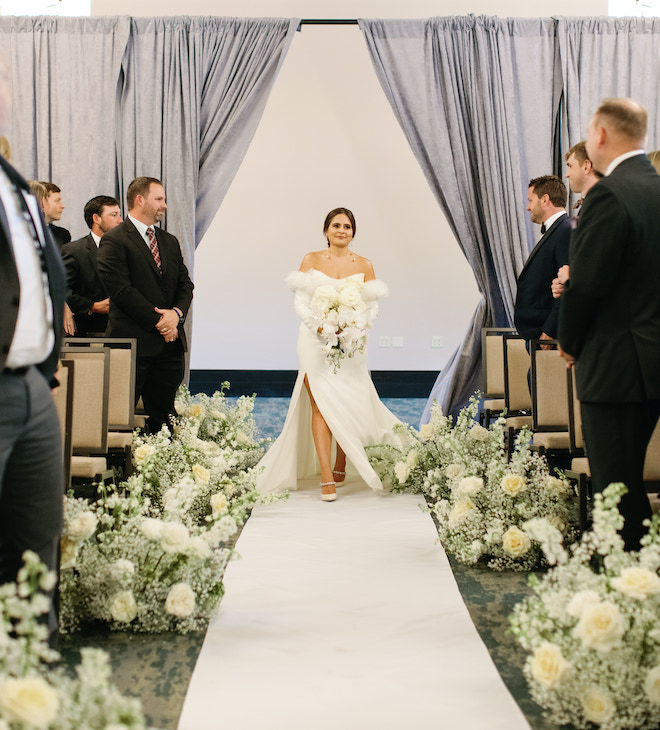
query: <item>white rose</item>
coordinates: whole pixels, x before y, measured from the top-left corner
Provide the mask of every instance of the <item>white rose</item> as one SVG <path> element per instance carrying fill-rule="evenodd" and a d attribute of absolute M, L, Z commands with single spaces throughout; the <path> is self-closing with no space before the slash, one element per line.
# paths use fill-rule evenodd
<path fill-rule="evenodd" d="M 475 504 L 467 497 L 457 501 L 449 514 L 449 521 L 450 525 L 454 526 L 471 516 L 475 512 L 476 508 Z"/>
<path fill-rule="evenodd" d="M 76 567 L 76 559 L 79 546 L 79 543 L 66 537 L 62 537 L 61 540 L 60 569 L 64 570 Z"/>
<path fill-rule="evenodd" d="M 650 670 L 647 674 L 644 686 L 647 697 L 651 703 L 656 705 L 660 704 L 660 665 L 657 665 Z"/>
<path fill-rule="evenodd" d="M 198 557 L 205 559 L 211 557 L 212 553 L 208 543 L 201 537 L 192 537 L 188 543 L 188 549 L 194 553 Z"/>
<path fill-rule="evenodd" d="M 363 304 L 362 298 L 359 289 L 354 286 L 349 284 L 341 288 L 338 293 L 339 295 L 338 299 L 341 305 L 351 308 L 356 308 Z"/>
<path fill-rule="evenodd" d="M 600 687 L 596 686 L 591 686 L 586 689 L 581 698 L 582 706 L 585 719 L 592 722 L 599 724 L 606 722 L 612 718 L 616 711 L 616 706 L 608 692 Z"/>
<path fill-rule="evenodd" d="M 614 646 L 618 645 L 626 629 L 626 623 L 617 606 L 611 602 L 606 601 L 597 603 L 591 603 L 585 606 L 578 623 L 573 630 L 573 635 L 582 641 L 583 645 L 603 653 L 610 651 Z"/>
<path fill-rule="evenodd" d="M 221 492 L 211 495 L 210 503 L 213 513 L 218 513 L 224 511 L 226 508 L 228 503 L 225 494 Z"/>
<path fill-rule="evenodd" d="M 410 469 L 412 469 L 417 466 L 419 459 L 419 453 L 415 450 L 411 450 L 408 454 L 406 462 Z"/>
<path fill-rule="evenodd" d="M 510 496 L 515 496 L 526 489 L 525 481 L 521 476 L 513 474 L 506 474 L 501 481 L 501 488 L 504 493 Z"/>
<path fill-rule="evenodd" d="M 597 592 L 590 590 L 579 592 L 572 598 L 567 607 L 567 612 L 571 617 L 580 618 L 586 606 L 600 602 L 601 598 Z"/>
<path fill-rule="evenodd" d="M 119 581 L 129 578 L 134 575 L 135 569 L 133 562 L 125 559 L 119 559 L 110 565 L 110 576 L 112 580 Z"/>
<path fill-rule="evenodd" d="M 462 476 L 464 472 L 464 467 L 460 464 L 450 464 L 446 467 L 445 472 L 446 476 L 450 479 L 454 479 L 458 478 Z"/>
<path fill-rule="evenodd" d="M 482 442 L 486 441 L 489 437 L 489 430 L 475 423 L 470 429 L 469 434 L 473 440 Z"/>
<path fill-rule="evenodd" d="M 459 491 L 465 494 L 472 495 L 477 493 L 483 488 L 483 480 L 481 477 L 464 477 L 458 485 L 458 491 Z"/>
<path fill-rule="evenodd" d="M 10 720 L 26 725 L 32 728 L 46 728 L 55 720 L 58 710 L 58 698 L 56 690 L 40 677 L 24 677 L 22 678 L 7 678 L 0 687 L 0 707 Z"/>
<path fill-rule="evenodd" d="M 631 597 L 642 600 L 646 599 L 649 595 L 660 593 L 660 579 L 656 573 L 640 567 L 629 567 L 622 570 L 620 576 L 611 580 L 611 585 L 617 590 Z"/>
<path fill-rule="evenodd" d="M 143 464 L 143 463 L 150 455 L 154 454 L 156 450 L 154 446 L 150 444 L 142 444 L 133 451 L 133 458 L 135 462 L 138 466 Z"/>
<path fill-rule="evenodd" d="M 531 546 L 531 542 L 527 534 L 516 526 L 512 526 L 502 535 L 502 542 L 503 548 L 508 555 L 515 558 L 521 557 L 528 552 Z"/>
<path fill-rule="evenodd" d="M 171 588 L 168 594 L 165 604 L 165 608 L 168 613 L 175 616 L 184 618 L 189 616 L 193 613 L 195 606 L 195 594 L 187 583 L 178 583 Z"/>
<path fill-rule="evenodd" d="M 188 405 L 185 411 L 185 416 L 189 418 L 197 418 L 201 416 L 203 412 L 202 405 L 195 403 Z"/>
<path fill-rule="evenodd" d="M 397 462 L 395 465 L 395 475 L 398 481 L 402 484 L 406 482 L 409 476 L 409 468 L 406 462 Z"/>
<path fill-rule="evenodd" d="M 556 514 L 552 514 L 546 518 L 547 522 L 553 527 L 557 529 L 559 532 L 563 534 L 566 528 L 565 522 Z"/>
<path fill-rule="evenodd" d="M 186 403 L 180 400 L 176 399 L 175 398 L 174 406 L 176 413 L 181 416 L 185 414 L 186 404 Z"/>
<path fill-rule="evenodd" d="M 200 483 L 208 483 L 211 475 L 210 471 L 206 468 L 199 464 L 195 464 L 192 468 L 192 472 L 196 481 Z"/>
<path fill-rule="evenodd" d="M 182 552 L 186 549 L 189 539 L 189 533 L 184 524 L 168 522 L 163 524 L 160 536 L 162 550 L 168 553 L 173 553 Z"/>
<path fill-rule="evenodd" d="M 246 445 L 250 443 L 250 439 L 249 438 L 244 432 L 240 431 L 237 434 L 236 438 L 238 445 Z"/>
<path fill-rule="evenodd" d="M 165 491 L 162 498 L 163 506 L 166 511 L 170 511 L 174 509 L 177 505 L 179 498 L 179 493 L 177 489 L 173 488 L 169 488 L 169 489 Z"/>
<path fill-rule="evenodd" d="M 164 523 L 157 519 L 151 518 L 145 518 L 140 524 L 139 528 L 143 535 L 149 539 L 159 539 L 161 535 Z"/>
<path fill-rule="evenodd" d="M 86 511 L 81 513 L 71 520 L 66 525 L 66 534 L 70 539 L 78 541 L 83 541 L 93 535 L 96 529 L 97 523 L 97 517 L 91 512 Z"/>
<path fill-rule="evenodd" d="M 556 477 L 551 476 L 547 476 L 545 480 L 545 488 L 549 491 L 557 495 L 565 495 L 570 493 L 571 489 L 568 483 L 565 481 Z"/>
<path fill-rule="evenodd" d="M 564 659 L 560 647 L 555 644 L 545 641 L 536 650 L 530 661 L 533 676 L 539 683 L 548 688 L 552 688 L 558 686 L 565 674 L 572 665 Z"/>
<path fill-rule="evenodd" d="M 118 592 L 112 597 L 110 605 L 110 611 L 112 618 L 116 621 L 123 623 L 129 623 L 137 616 L 137 605 L 134 597 L 132 591 L 128 590 Z"/>
<path fill-rule="evenodd" d="M 432 423 L 426 423 L 421 426 L 420 432 L 420 436 L 423 441 L 427 441 L 433 438 L 434 434 L 434 428 Z"/>

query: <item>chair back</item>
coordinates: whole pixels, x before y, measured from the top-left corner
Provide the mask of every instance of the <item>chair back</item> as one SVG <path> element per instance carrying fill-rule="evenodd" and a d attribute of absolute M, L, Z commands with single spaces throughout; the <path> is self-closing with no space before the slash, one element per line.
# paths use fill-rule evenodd
<path fill-rule="evenodd" d="M 504 335 L 515 333 L 515 328 L 482 328 L 482 390 L 484 398 L 503 398 L 505 390 L 504 367 Z"/>
<path fill-rule="evenodd" d="M 528 383 L 528 373 L 530 365 L 530 358 L 526 348 L 526 341 L 517 334 L 503 335 L 504 353 L 504 359 L 505 405 L 509 414 L 520 411 L 531 409 L 532 403 Z"/>
<path fill-rule="evenodd" d="M 108 419 L 110 430 L 133 430 L 134 424 L 134 407 L 137 347 L 135 338 L 110 338 L 68 338 L 64 340 L 64 347 L 107 347 L 110 351 Z"/>
<path fill-rule="evenodd" d="M 561 432 L 568 431 L 569 415 L 569 403 L 566 372 L 566 363 L 559 355 L 556 340 L 532 340 L 531 345 L 531 353 L 532 415 L 534 432 L 543 431 Z M 550 350 L 540 348 L 550 346 Z"/>
<path fill-rule="evenodd" d="M 73 382 L 74 362 L 70 360 L 59 360 L 56 376 L 59 384 L 54 393 L 54 400 L 59 419 L 62 439 L 64 478 L 65 490 L 70 486 L 71 468 L 72 444 L 73 400 Z"/>
<path fill-rule="evenodd" d="M 62 351 L 67 360 L 75 362 L 73 384 L 72 446 L 75 453 L 105 453 L 107 449 L 108 427 L 108 402 L 110 349 L 102 347 L 80 347 L 66 346 Z"/>
<path fill-rule="evenodd" d="M 584 441 L 582 429 L 582 422 L 580 402 L 577 397 L 577 392 L 575 371 L 575 367 L 571 367 L 570 369 L 566 369 L 566 382 L 568 397 L 568 425 L 570 449 L 572 453 L 584 449 Z"/>
<path fill-rule="evenodd" d="M 655 428 L 648 446 L 646 453 L 643 478 L 645 482 L 660 482 L 660 420 Z"/>

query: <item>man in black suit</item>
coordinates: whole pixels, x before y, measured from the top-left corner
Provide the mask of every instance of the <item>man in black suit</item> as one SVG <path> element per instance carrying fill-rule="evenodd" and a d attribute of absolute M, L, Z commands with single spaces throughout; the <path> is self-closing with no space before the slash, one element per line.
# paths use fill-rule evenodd
<path fill-rule="evenodd" d="M 66 244 L 62 247 L 61 252 L 67 273 L 68 287 L 67 303 L 74 314 L 77 335 L 82 337 L 105 333 L 108 322 L 109 300 L 98 276 L 97 261 L 97 250 L 102 236 L 122 222 L 122 217 L 118 201 L 113 197 L 103 195 L 92 198 L 84 207 L 84 218 L 91 231 L 88 235 L 78 240 Z"/>
<path fill-rule="evenodd" d="M 622 532 L 627 549 L 636 549 L 644 533 L 643 520 L 652 515 L 643 482 L 645 451 L 660 414 L 660 297 L 657 290 L 660 279 L 660 244 L 657 219 L 660 206 L 660 178 L 642 149 L 646 135 L 647 114 L 645 109 L 630 99 L 606 99 L 598 109 L 589 126 L 587 149 L 595 169 L 605 175 L 586 197 L 571 246 L 571 271 L 561 301 L 559 337 L 565 360 L 575 364 L 578 396 L 581 402 L 583 429 L 594 491 L 602 491 L 609 483 L 623 481 L 630 490 L 619 505 L 626 522 Z"/>
<path fill-rule="evenodd" d="M 126 220 L 103 236 L 98 253 L 98 267 L 100 279 L 110 299 L 108 336 L 137 338 L 136 402 L 141 396 L 149 418 L 148 430 L 157 432 L 174 412 L 174 398 L 184 375 L 184 353 L 187 348 L 183 324 L 192 300 L 193 287 L 176 238 L 154 225 L 160 222 L 166 210 L 165 193 L 161 182 L 155 178 L 141 177 L 132 181 L 127 190 L 128 215 Z"/>
<path fill-rule="evenodd" d="M 41 182 L 46 190 L 46 195 L 43 201 L 43 210 L 45 219 L 51 234 L 57 245 L 60 251 L 63 245 L 71 241 L 71 235 L 69 231 L 62 227 L 54 225 L 54 221 L 60 220 L 65 207 L 62 201 L 61 190 L 58 186 L 51 182 Z"/>
<path fill-rule="evenodd" d="M 63 510 L 63 481 L 62 450 L 59 421 L 51 392 L 60 346 L 65 287 L 65 274 L 58 251 L 47 230 L 38 201 L 29 191 L 27 183 L 4 159 L 0 158 L 0 583 L 15 582 L 25 549 L 36 552 L 49 569 L 56 571 Z M 10 120 L 11 96 L 8 70 L 0 57 L 0 135 Z M 51 610 L 48 623 L 51 633 L 57 628 L 55 611 Z"/>
<path fill-rule="evenodd" d="M 551 284 L 559 268 L 567 264 L 572 227 L 566 212 L 567 190 L 560 178 L 553 176 L 543 176 L 530 181 L 528 189 L 528 209 L 533 223 L 541 224 L 542 237 L 531 252 L 518 278 L 514 315 L 515 325 L 519 334 L 527 340 L 557 338 L 559 305 L 552 295 Z"/>

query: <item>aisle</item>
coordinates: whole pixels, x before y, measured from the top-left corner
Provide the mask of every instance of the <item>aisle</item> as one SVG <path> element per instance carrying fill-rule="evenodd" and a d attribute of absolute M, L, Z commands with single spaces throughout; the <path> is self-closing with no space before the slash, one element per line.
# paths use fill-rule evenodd
<path fill-rule="evenodd" d="M 361 481 L 344 486 L 336 503 L 321 503 L 317 483 L 302 483 L 288 501 L 255 509 L 236 545 L 242 559 L 228 565 L 225 580 L 226 593 L 219 615 L 209 628 L 188 692 L 178 730 L 266 730 L 404 730 L 485 730 L 517 730 L 529 726 L 499 676 L 465 608 L 430 516 L 419 510 L 420 496 L 373 494 Z"/>

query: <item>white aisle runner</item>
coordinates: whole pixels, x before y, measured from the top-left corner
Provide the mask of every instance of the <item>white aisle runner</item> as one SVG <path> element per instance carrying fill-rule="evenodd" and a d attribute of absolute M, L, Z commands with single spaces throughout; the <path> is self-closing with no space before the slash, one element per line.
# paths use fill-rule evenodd
<path fill-rule="evenodd" d="M 498 730 L 530 728 L 503 683 L 467 612 L 430 516 L 419 511 L 420 497 L 409 495 L 378 495 L 359 482 L 341 488 L 336 503 L 322 503 L 317 482 L 304 482 L 288 501 L 255 508 L 236 545 L 242 559 L 229 563 L 225 578 L 226 593 L 219 614 L 210 626 L 187 694 L 178 730 Z"/>

